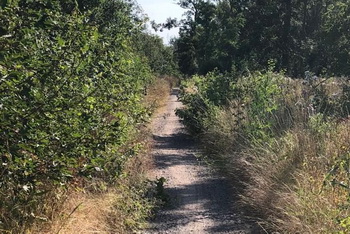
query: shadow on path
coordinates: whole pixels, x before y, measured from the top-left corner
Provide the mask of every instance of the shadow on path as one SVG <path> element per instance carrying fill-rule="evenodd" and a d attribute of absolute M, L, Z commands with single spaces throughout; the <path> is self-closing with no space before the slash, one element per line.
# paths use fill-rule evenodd
<path fill-rule="evenodd" d="M 195 149 L 195 145 L 194 141 L 188 134 L 181 132 L 165 136 L 153 135 L 153 139 L 155 140 L 155 149 L 166 149 L 171 150 L 169 149 L 182 150 L 193 150 Z"/>
<path fill-rule="evenodd" d="M 163 114 L 164 118 L 157 119 L 156 131 L 153 136 L 154 142 L 154 156 L 156 168 L 156 177 L 163 177 L 167 180 L 164 188 L 170 199 L 170 205 L 160 210 L 151 223 L 151 227 L 144 233 L 200 233 L 260 233 L 258 232 L 253 232 L 249 223 L 242 219 L 242 215 L 235 206 L 235 200 L 233 191 L 228 180 L 216 173 L 195 157 L 197 147 L 194 140 L 184 131 L 183 127 L 174 113 L 174 109 L 178 108 L 181 104 L 175 100 L 179 90 L 173 90 L 172 95 L 169 99 L 167 113 Z"/>

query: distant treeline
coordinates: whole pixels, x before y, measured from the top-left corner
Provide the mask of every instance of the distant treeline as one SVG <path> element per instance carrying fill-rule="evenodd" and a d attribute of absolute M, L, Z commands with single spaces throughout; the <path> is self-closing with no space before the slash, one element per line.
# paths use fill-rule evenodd
<path fill-rule="evenodd" d="M 191 75 L 197 73 L 204 74 L 216 68 L 222 71 L 235 71 L 258 70 L 266 68 L 269 60 L 273 60 L 276 65 L 276 70 L 284 70 L 289 75 L 295 77 L 303 77 L 306 70 L 319 75 L 350 75 L 350 0 L 344 0 L 223 0 L 215 1 L 193 0 L 182 0 L 178 3 L 184 8 L 188 10 L 185 19 L 181 21 L 180 37 L 174 41 L 175 48 L 181 71 L 185 74 Z"/>

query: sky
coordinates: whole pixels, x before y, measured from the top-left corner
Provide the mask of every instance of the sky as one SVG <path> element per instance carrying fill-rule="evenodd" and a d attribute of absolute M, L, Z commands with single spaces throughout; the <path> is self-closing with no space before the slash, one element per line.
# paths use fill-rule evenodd
<path fill-rule="evenodd" d="M 166 21 L 166 19 L 170 17 L 173 18 L 181 19 L 183 14 L 185 10 L 180 7 L 176 4 L 177 0 L 137 0 L 137 1 L 148 16 L 151 19 L 149 20 L 153 20 L 157 23 L 162 23 Z M 178 28 L 174 28 L 170 30 L 164 29 L 164 31 L 162 32 L 157 31 L 157 35 L 158 35 L 163 38 L 164 43 L 168 44 L 171 38 L 173 37 L 177 37 L 178 35 Z"/>

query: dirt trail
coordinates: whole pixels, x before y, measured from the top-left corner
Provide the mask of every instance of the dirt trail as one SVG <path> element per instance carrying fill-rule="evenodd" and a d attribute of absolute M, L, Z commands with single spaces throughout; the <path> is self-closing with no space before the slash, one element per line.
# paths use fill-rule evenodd
<path fill-rule="evenodd" d="M 184 131 L 183 127 L 175 113 L 175 109 L 181 107 L 181 103 L 177 99 L 178 90 L 174 89 L 168 101 L 166 109 L 155 118 L 153 125 L 153 132 L 155 143 L 155 148 L 153 154 L 155 158 L 156 168 L 152 173 L 153 178 L 158 178 L 163 177 L 166 179 L 165 188 L 166 193 L 169 194 L 171 203 L 170 207 L 164 209 L 159 212 L 156 218 L 152 221 L 151 226 L 145 233 L 238 233 L 252 233 L 251 228 L 248 224 L 244 222 L 235 208 L 232 202 L 231 192 L 227 181 L 216 174 L 202 162 L 195 157 L 196 150 L 194 142 L 191 139 Z"/>

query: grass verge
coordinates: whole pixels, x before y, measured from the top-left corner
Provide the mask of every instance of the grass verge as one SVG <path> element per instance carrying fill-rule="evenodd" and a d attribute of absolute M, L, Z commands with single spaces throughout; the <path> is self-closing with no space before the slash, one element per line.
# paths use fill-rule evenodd
<path fill-rule="evenodd" d="M 221 77 L 222 75 L 211 74 L 207 77 L 196 77 L 185 82 L 183 89 L 185 93 L 182 98 L 187 106 L 178 112 L 185 124 L 200 141 L 205 152 L 215 163 L 235 184 L 240 195 L 240 203 L 248 216 L 257 222 L 267 232 L 292 233 L 350 233 L 350 122 L 348 117 L 349 91 L 347 81 L 341 79 L 317 80 L 308 81 L 292 80 L 280 74 L 267 73 L 255 73 L 243 78 Z M 226 81 L 226 86 L 218 85 Z"/>

